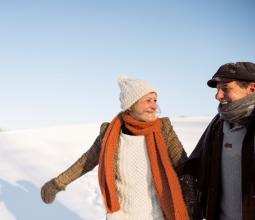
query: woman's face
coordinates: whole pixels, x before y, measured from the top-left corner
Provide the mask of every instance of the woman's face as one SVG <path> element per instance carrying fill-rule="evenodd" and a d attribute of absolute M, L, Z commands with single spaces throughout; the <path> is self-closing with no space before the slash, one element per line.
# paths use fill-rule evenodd
<path fill-rule="evenodd" d="M 158 109 L 157 100 L 157 94 L 154 92 L 147 94 L 141 98 L 131 107 L 130 111 L 130 115 L 136 119 L 141 121 L 150 122 L 151 122 L 157 119 L 157 107 Z"/>

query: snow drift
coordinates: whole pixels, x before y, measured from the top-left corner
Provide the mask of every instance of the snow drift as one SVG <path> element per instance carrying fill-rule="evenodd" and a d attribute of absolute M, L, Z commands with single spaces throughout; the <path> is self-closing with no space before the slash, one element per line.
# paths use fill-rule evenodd
<path fill-rule="evenodd" d="M 87 124 L 62 127 L 56 127 L 36 129 L 28 129 L 12 131 L 5 131 L 0 133 L 0 147 L 1 151 L 0 158 L 1 163 L 0 170 L 0 219 L 5 220 L 54 220 L 58 219 L 65 220 L 105 220 L 105 213 L 97 180 L 97 168 L 70 184 L 65 191 L 58 194 L 57 198 L 53 204 L 47 205 L 42 202 L 40 196 L 40 188 L 43 183 L 54 177 L 68 167 L 75 161 L 91 146 L 99 131 L 100 124 Z M 210 119 L 210 117 L 184 117 L 172 119 L 174 129 L 182 142 L 187 153 L 190 154 Z"/>

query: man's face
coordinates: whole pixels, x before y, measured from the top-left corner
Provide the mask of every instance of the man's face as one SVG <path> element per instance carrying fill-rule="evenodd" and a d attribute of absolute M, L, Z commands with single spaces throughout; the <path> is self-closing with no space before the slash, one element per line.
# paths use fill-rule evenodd
<path fill-rule="evenodd" d="M 226 104 L 240 99 L 252 93 L 253 91 L 254 90 L 250 87 L 255 85 L 250 85 L 246 88 L 243 88 L 238 85 L 236 81 L 226 83 L 222 82 L 217 83 L 217 92 L 215 96 L 216 99 L 222 104 Z"/>

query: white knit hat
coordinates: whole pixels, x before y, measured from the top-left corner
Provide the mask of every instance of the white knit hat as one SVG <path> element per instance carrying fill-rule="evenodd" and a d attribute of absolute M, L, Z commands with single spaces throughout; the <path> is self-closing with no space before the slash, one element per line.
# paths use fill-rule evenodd
<path fill-rule="evenodd" d="M 131 79 L 126 76 L 122 76 L 118 78 L 118 84 L 120 88 L 120 96 L 119 98 L 121 103 L 121 107 L 123 111 L 127 110 L 129 108 L 137 101 L 142 97 L 147 94 L 151 92 L 156 92 L 156 89 L 150 84 L 142 80 L 132 79 Z"/>

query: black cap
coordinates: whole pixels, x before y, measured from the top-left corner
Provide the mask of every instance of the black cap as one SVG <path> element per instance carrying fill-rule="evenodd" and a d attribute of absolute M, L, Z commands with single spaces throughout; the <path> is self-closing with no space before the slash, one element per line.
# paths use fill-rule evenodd
<path fill-rule="evenodd" d="M 255 64 L 250 62 L 238 62 L 236 63 L 228 63 L 221 66 L 218 70 L 213 76 L 212 79 L 207 82 L 207 85 L 210 87 L 214 88 L 216 87 L 218 82 L 228 82 L 237 80 L 238 81 L 248 81 L 255 82 Z"/>

